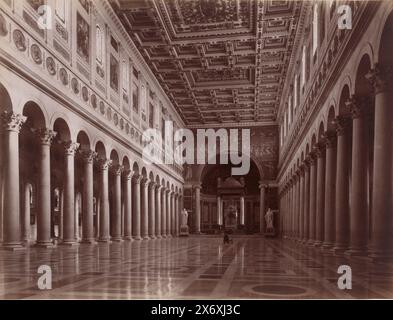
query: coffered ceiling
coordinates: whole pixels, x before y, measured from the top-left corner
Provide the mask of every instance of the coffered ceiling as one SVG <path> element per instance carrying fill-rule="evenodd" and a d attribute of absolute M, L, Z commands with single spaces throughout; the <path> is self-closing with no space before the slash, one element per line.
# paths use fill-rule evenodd
<path fill-rule="evenodd" d="M 289 0 L 127 0 L 109 0 L 115 12 L 181 115 L 186 124 L 193 126 L 205 126 L 221 124 L 224 126 L 275 121 L 280 98 L 294 43 L 302 2 Z"/>

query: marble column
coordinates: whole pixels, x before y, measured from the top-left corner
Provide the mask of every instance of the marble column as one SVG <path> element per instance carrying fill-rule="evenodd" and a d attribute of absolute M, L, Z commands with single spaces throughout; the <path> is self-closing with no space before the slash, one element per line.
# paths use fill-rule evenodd
<path fill-rule="evenodd" d="M 309 239 L 309 227 L 310 217 L 309 213 L 310 197 L 309 199 L 310 191 L 310 163 L 309 158 L 308 156 L 304 162 L 304 195 L 303 199 L 304 203 L 303 210 L 303 237 L 302 242 L 306 244 Z"/>
<path fill-rule="evenodd" d="M 218 194 L 217 199 L 217 224 L 219 227 L 222 226 L 222 222 L 221 209 L 221 198 Z"/>
<path fill-rule="evenodd" d="M 348 119 L 340 116 L 335 120 L 335 122 L 337 129 L 337 160 L 336 183 L 336 194 L 335 198 L 336 202 L 335 208 L 336 214 L 336 225 L 335 246 L 333 249 L 336 254 L 340 254 L 347 250 L 349 243 L 350 227 L 349 204 L 349 154 L 348 150 L 350 145 L 349 140 L 349 136 L 347 128 L 348 126 Z"/>
<path fill-rule="evenodd" d="M 392 230 L 393 220 L 393 186 L 392 182 L 393 172 L 393 145 L 392 134 L 393 112 L 392 106 L 393 96 L 393 70 L 391 66 L 384 65 L 384 66 L 377 65 L 367 76 L 373 85 L 375 96 L 375 117 L 374 140 L 374 157 L 372 201 L 372 215 L 371 252 L 371 256 L 376 259 L 392 258 L 393 254 L 393 234 Z"/>
<path fill-rule="evenodd" d="M 158 239 L 162 238 L 162 221 L 161 216 L 162 218 L 161 207 L 161 200 L 162 186 L 158 184 L 156 184 L 155 191 L 155 224 L 156 236 Z"/>
<path fill-rule="evenodd" d="M 296 231 L 295 228 L 295 191 L 296 181 L 294 176 L 291 176 L 290 195 L 290 203 L 291 221 L 291 240 L 294 240 Z"/>
<path fill-rule="evenodd" d="M 173 192 L 172 191 L 171 198 L 171 217 L 172 221 L 171 226 L 171 232 L 172 236 L 175 236 L 176 230 L 176 213 L 175 200 L 176 194 Z"/>
<path fill-rule="evenodd" d="M 140 199 L 141 193 L 141 186 L 140 188 L 142 178 L 139 174 L 135 173 L 132 178 L 132 232 L 132 236 L 134 240 L 141 240 L 141 197 Z"/>
<path fill-rule="evenodd" d="M 177 194 L 175 201 L 176 218 L 176 222 L 175 233 L 177 237 L 179 236 L 180 232 L 180 223 L 181 205 L 181 198 L 180 194 Z"/>
<path fill-rule="evenodd" d="M 99 235 L 98 242 L 109 242 L 110 240 L 109 220 L 110 210 L 109 203 L 108 180 L 108 176 L 109 168 L 113 161 L 106 159 L 99 159 L 97 161 L 100 173 L 100 197 L 99 230 Z"/>
<path fill-rule="evenodd" d="M 316 151 L 317 157 L 317 183 L 316 206 L 316 236 L 314 246 L 321 246 L 323 242 L 324 238 L 324 212 L 325 198 L 324 200 L 325 192 L 325 147 L 323 142 L 320 142 L 317 147 Z"/>
<path fill-rule="evenodd" d="M 166 204 L 166 195 L 167 191 L 166 187 L 163 186 L 162 188 L 161 197 L 161 223 L 162 237 L 165 238 L 167 237 L 167 232 L 166 213 L 167 209 Z"/>
<path fill-rule="evenodd" d="M 201 202 L 200 193 L 201 187 L 200 185 L 196 185 L 195 187 L 194 185 L 195 193 L 195 233 L 200 234 L 201 232 Z"/>
<path fill-rule="evenodd" d="M 240 224 L 243 228 L 245 224 L 245 202 L 244 195 L 241 195 L 240 200 Z"/>
<path fill-rule="evenodd" d="M 93 198 L 93 162 L 98 153 L 90 150 L 82 150 L 81 153 L 83 161 L 84 167 L 83 197 L 82 202 L 82 212 L 83 216 L 82 233 L 82 242 L 91 244 L 95 243 L 94 236 Z"/>
<path fill-rule="evenodd" d="M 293 215 L 292 198 L 292 194 L 293 188 L 292 190 L 293 181 L 292 177 L 289 178 L 288 187 L 288 203 L 289 221 L 289 239 L 292 239 L 293 237 Z"/>
<path fill-rule="evenodd" d="M 300 169 L 297 169 L 295 175 L 296 182 L 295 189 L 295 239 L 296 241 L 300 240 L 300 226 L 299 222 L 300 214 L 299 207 L 300 209 Z"/>
<path fill-rule="evenodd" d="M 54 138 L 56 137 L 57 133 L 46 128 L 42 128 L 34 131 L 39 143 L 39 152 L 40 154 L 38 168 L 38 177 L 37 200 L 37 246 L 46 248 L 54 246 L 51 236 L 51 181 L 50 148 Z"/>
<path fill-rule="evenodd" d="M 310 202 L 309 207 L 309 239 L 308 244 L 313 245 L 316 238 L 316 206 L 317 184 L 317 169 L 316 156 L 314 152 L 313 151 L 310 155 L 310 189 L 309 198 Z"/>
<path fill-rule="evenodd" d="M 295 240 L 296 238 L 296 195 L 296 191 L 297 181 L 295 173 L 292 177 L 291 193 L 291 197 L 292 223 L 292 240 Z"/>
<path fill-rule="evenodd" d="M 151 239 L 156 239 L 156 230 L 155 211 L 156 211 L 155 204 L 156 204 L 155 197 L 155 193 L 156 185 L 154 181 L 152 181 L 149 186 L 148 193 L 149 191 L 148 200 L 148 211 L 149 215 L 148 219 L 149 223 L 148 228 L 148 234 Z"/>
<path fill-rule="evenodd" d="M 335 239 L 335 212 L 336 172 L 336 146 L 335 142 L 336 138 L 334 134 L 329 132 L 325 135 L 326 155 L 325 185 L 324 213 L 324 221 L 325 225 L 324 232 L 324 238 L 323 249 L 330 249 L 333 247 Z"/>
<path fill-rule="evenodd" d="M 141 188 L 140 192 L 141 196 L 141 235 L 143 240 L 149 240 L 148 231 L 149 220 L 148 213 L 148 190 L 150 181 L 146 178 L 141 179 Z"/>
<path fill-rule="evenodd" d="M 131 181 L 133 172 L 130 170 L 125 170 L 124 173 L 124 227 L 124 239 L 129 241 L 132 240 L 132 205 L 131 194 L 132 196 Z"/>
<path fill-rule="evenodd" d="M 300 165 L 299 178 L 300 182 L 299 183 L 299 207 L 298 205 L 299 211 L 299 241 L 302 241 L 304 238 L 304 170 L 305 168 L 303 164 Z"/>
<path fill-rule="evenodd" d="M 259 228 L 260 234 L 264 235 L 265 231 L 265 221 L 266 201 L 266 185 L 261 182 L 259 182 L 260 198 L 260 205 L 259 220 L 260 218 Z"/>
<path fill-rule="evenodd" d="M 178 207 L 179 201 L 179 196 L 176 192 L 174 199 L 174 207 L 175 221 L 174 232 L 175 236 L 178 236 L 179 234 L 178 230 L 179 216 L 179 205 Z"/>
<path fill-rule="evenodd" d="M 117 165 L 112 166 L 112 169 L 114 177 L 114 211 L 111 217 L 113 220 L 111 224 L 112 226 L 112 241 L 118 242 L 122 242 L 121 221 L 121 183 L 122 173 L 125 167 L 115 164 Z"/>
<path fill-rule="evenodd" d="M 32 192 L 32 185 L 29 183 L 25 183 L 24 187 L 23 208 L 21 220 L 21 236 L 22 242 L 28 244 L 30 240 L 31 235 L 30 232 L 30 223 L 31 205 L 30 201 Z"/>
<path fill-rule="evenodd" d="M 367 251 L 369 232 L 368 199 L 368 182 L 367 178 L 368 160 L 368 131 L 366 113 L 366 100 L 361 100 L 353 96 L 346 104 L 350 109 L 352 116 L 352 157 L 351 190 L 350 232 L 350 249 L 347 253 L 351 255 L 366 255 Z"/>
<path fill-rule="evenodd" d="M 20 227 L 20 198 L 19 175 L 19 134 L 22 126 L 25 122 L 27 118 L 19 114 L 16 114 L 12 112 L 4 112 L 2 116 L 3 132 L 2 158 L 4 165 L 4 170 L 3 175 L 4 183 L 3 222 L 3 248 L 10 250 L 15 250 L 22 249 Z"/>
<path fill-rule="evenodd" d="M 166 209 L 166 215 L 167 215 L 166 219 L 167 225 L 166 227 L 167 231 L 167 237 L 170 238 L 172 237 L 171 230 L 172 217 L 171 202 L 171 197 L 172 191 L 168 189 L 166 195 L 166 204 L 167 208 Z"/>
<path fill-rule="evenodd" d="M 75 153 L 79 147 L 79 144 L 71 141 L 64 143 L 65 158 L 65 162 L 64 193 L 64 205 L 63 228 L 63 240 L 62 245 L 68 245 L 72 246 L 77 244 L 75 237 L 75 182 L 75 175 L 74 171 L 75 159 Z"/>

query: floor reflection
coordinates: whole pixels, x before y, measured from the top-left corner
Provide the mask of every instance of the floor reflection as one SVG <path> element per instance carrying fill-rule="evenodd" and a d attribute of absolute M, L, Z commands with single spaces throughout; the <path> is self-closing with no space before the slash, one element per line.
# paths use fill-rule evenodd
<path fill-rule="evenodd" d="M 60 247 L 53 249 L 30 248 L 26 251 L 12 253 L 0 250 L 0 299 L 193 299 L 235 299 L 240 298 L 263 299 L 268 298 L 279 299 L 296 298 L 393 298 L 393 266 L 389 264 L 379 264 L 373 263 L 364 258 L 335 257 L 312 248 L 305 247 L 286 241 L 253 237 L 243 237 L 235 238 L 233 244 L 223 245 L 221 238 L 199 236 L 197 237 L 90 245 L 81 245 L 77 247 Z M 53 290 L 42 291 L 37 288 L 37 281 L 40 276 L 37 272 L 39 265 L 49 265 L 52 269 Z M 337 272 L 338 267 L 345 264 L 351 266 L 353 277 L 353 289 L 343 291 L 338 288 L 337 281 L 340 276 Z"/>

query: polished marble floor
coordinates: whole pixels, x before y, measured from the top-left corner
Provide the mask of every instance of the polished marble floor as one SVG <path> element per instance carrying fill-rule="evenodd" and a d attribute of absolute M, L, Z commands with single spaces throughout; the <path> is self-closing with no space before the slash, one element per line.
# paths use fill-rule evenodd
<path fill-rule="evenodd" d="M 14 252 L 0 251 L 0 299 L 248 299 L 359 298 L 393 298 L 393 265 L 371 262 L 363 258 L 336 257 L 322 253 L 316 249 L 303 246 L 286 240 L 264 239 L 257 237 L 235 237 L 233 244 L 223 245 L 221 238 L 197 236 L 193 237 L 92 245 L 82 245 L 75 247 L 58 247 L 54 249 L 45 249 L 31 248 L 24 251 Z M 349 265 L 352 269 L 352 290 L 340 290 L 336 284 L 340 275 L 336 272 L 340 265 Z M 37 272 L 39 265 L 49 265 L 52 270 L 52 290 L 38 290 L 37 281 L 41 275 Z"/>

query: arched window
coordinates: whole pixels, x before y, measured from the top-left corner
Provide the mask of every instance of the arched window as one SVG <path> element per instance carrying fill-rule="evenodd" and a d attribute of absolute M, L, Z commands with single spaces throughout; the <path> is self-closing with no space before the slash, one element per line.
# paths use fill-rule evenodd
<path fill-rule="evenodd" d="M 313 47 L 313 55 L 315 55 L 318 47 L 318 32 L 319 34 L 318 27 L 319 22 L 318 19 L 318 5 L 319 4 L 315 3 L 313 9 L 313 38 L 312 40 L 313 44 L 312 49 Z"/>
<path fill-rule="evenodd" d="M 124 58 L 122 65 L 122 75 L 123 89 L 128 90 L 129 80 L 128 80 L 129 78 L 128 65 L 126 60 Z"/>
<path fill-rule="evenodd" d="M 97 25 L 96 28 L 96 57 L 98 62 L 102 64 L 103 62 L 103 35 L 101 29 L 99 25 Z"/>
<path fill-rule="evenodd" d="M 66 1 L 64 0 L 56 0 L 56 12 L 57 16 L 61 19 L 63 23 L 65 23 L 66 5 Z"/>

